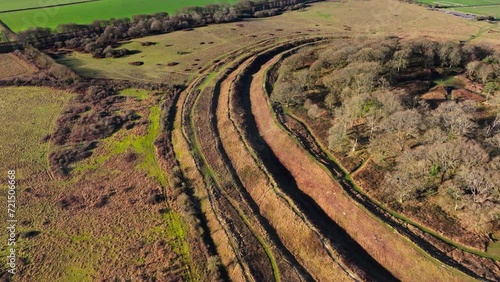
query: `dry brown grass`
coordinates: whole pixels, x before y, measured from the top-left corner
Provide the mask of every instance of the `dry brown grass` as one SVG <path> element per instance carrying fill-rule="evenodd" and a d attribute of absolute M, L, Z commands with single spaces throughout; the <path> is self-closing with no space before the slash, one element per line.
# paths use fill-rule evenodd
<path fill-rule="evenodd" d="M 245 281 L 242 267 L 238 262 L 230 241 L 217 215 L 210 202 L 209 196 L 206 189 L 203 181 L 203 177 L 197 168 L 194 160 L 190 152 L 189 146 L 182 133 L 181 124 L 182 116 L 181 105 L 183 105 L 187 95 L 191 89 L 189 88 L 182 93 L 177 104 L 178 105 L 176 113 L 174 128 L 172 133 L 173 145 L 176 157 L 181 165 L 181 169 L 195 191 L 195 195 L 200 201 L 202 211 L 206 217 L 208 226 L 211 231 L 211 236 L 215 243 L 217 251 L 223 265 L 232 281 Z"/>
<path fill-rule="evenodd" d="M 47 171 L 47 143 L 39 143 L 43 136 L 50 132 L 56 115 L 61 109 L 60 103 L 68 98 L 67 93 L 51 89 L 39 88 L 13 88 L 2 88 L 2 100 L 11 102 L 10 107 L 16 110 L 9 114 L 5 108 L 5 124 L 13 124 L 12 131 L 1 135 L 11 137 L 1 144 L 2 154 L 10 153 L 6 146 L 11 146 L 18 151 L 7 161 L 0 164 L 18 168 L 18 175 L 21 180 L 19 189 L 19 220 L 23 222 L 18 232 L 41 231 L 35 238 L 19 238 L 19 272 L 16 281 L 87 281 L 125 279 L 140 280 L 146 277 L 155 277 L 160 280 L 182 279 L 186 269 L 185 259 L 179 255 L 178 243 L 187 239 L 178 237 L 172 232 L 170 223 L 179 224 L 173 211 L 166 213 L 166 203 L 152 204 L 148 201 L 152 191 L 161 192 L 161 184 L 156 177 L 149 176 L 141 164 L 148 156 L 136 151 L 137 158 L 127 161 L 127 154 L 137 149 L 127 141 L 145 136 L 151 105 L 156 99 L 148 99 L 142 102 L 129 98 L 122 108 L 136 109 L 145 122 L 129 131 L 123 130 L 103 141 L 103 145 L 98 147 L 91 158 L 81 162 L 70 181 L 60 181 L 50 177 Z M 173 215 L 174 220 L 165 220 L 166 215 Z"/>
<path fill-rule="evenodd" d="M 35 71 L 34 67 L 30 65 L 13 54 L 11 53 L 7 53 L 5 54 L 0 54 L 0 79 L 7 79 L 22 75 L 34 73 Z"/>
<path fill-rule="evenodd" d="M 237 74 L 247 66 L 248 60 L 225 79 L 221 85 L 217 111 L 217 121 L 221 140 L 226 151 L 245 188 L 257 204 L 262 215 L 269 220 L 283 243 L 317 281 L 327 281 L 332 278 L 336 281 L 346 281 L 352 279 L 330 258 L 328 253 L 322 245 L 317 233 L 312 230 L 296 212 L 285 199 L 278 196 L 276 189 L 266 174 L 257 164 L 245 146 L 229 117 L 229 99 L 231 83 Z"/>
<path fill-rule="evenodd" d="M 66 56 L 58 61 L 73 68 L 78 74 L 91 77 L 125 79 L 145 81 L 166 81 L 181 83 L 196 76 L 200 67 L 212 64 L 213 60 L 222 58 L 232 51 L 264 39 L 282 38 L 286 36 L 305 34 L 360 36 L 398 36 L 406 38 L 427 37 L 436 40 L 470 40 L 476 43 L 487 43 L 500 47 L 500 33 L 487 31 L 500 31 L 497 23 L 492 24 L 464 19 L 429 10 L 424 7 L 395 0 L 377 0 L 361 1 L 349 0 L 347 1 L 328 1 L 315 3 L 303 11 L 288 12 L 276 17 L 260 19 L 250 19 L 235 23 L 211 25 L 188 31 L 180 31 L 167 34 L 146 37 L 126 42 L 122 47 L 142 52 L 130 56 L 114 59 L 93 59 L 90 55 L 77 53 Z M 138 67 L 127 65 L 133 61 L 143 61 L 145 65 Z M 152 46 L 141 46 L 141 42 L 147 41 L 159 43 Z M 212 44 L 199 45 L 200 42 L 215 42 Z M 167 66 L 173 62 L 179 62 L 174 66 Z M 185 51 L 188 53 L 180 53 L 176 51 Z M 242 27 L 236 26 L 242 23 Z"/>
<path fill-rule="evenodd" d="M 252 112 L 256 119 L 257 125 L 261 134 L 284 166 L 289 170 L 295 179 L 300 189 L 313 198 L 317 203 L 333 220 L 347 231 L 368 253 L 399 279 L 406 281 L 424 280 L 429 281 L 463 281 L 472 279 L 453 271 L 439 266 L 436 261 L 418 251 L 414 245 L 362 209 L 346 196 L 342 190 L 322 168 L 317 165 L 314 161 L 275 124 L 272 113 L 268 105 L 262 85 L 265 71 L 273 61 L 270 61 L 261 68 L 252 81 L 250 92 L 252 105 Z"/>
<path fill-rule="evenodd" d="M 251 269 L 256 280 L 272 281 L 276 270 L 271 262 L 277 254 L 278 250 L 271 251 L 272 242 L 269 238 L 265 229 L 259 221 L 258 216 L 254 213 L 242 192 L 237 180 L 230 171 L 231 167 L 225 161 L 218 147 L 219 141 L 215 131 L 211 124 L 212 115 L 216 115 L 212 111 L 211 102 L 213 98 L 214 87 L 208 86 L 203 89 L 199 95 L 199 99 L 194 107 L 193 117 L 196 133 L 196 142 L 199 142 L 202 153 L 208 165 L 207 169 L 212 171 L 213 178 L 221 192 L 221 198 L 218 200 L 220 209 L 230 217 L 233 225 L 242 238 L 244 243 L 240 242 L 239 247 L 244 255 L 243 257 Z"/>

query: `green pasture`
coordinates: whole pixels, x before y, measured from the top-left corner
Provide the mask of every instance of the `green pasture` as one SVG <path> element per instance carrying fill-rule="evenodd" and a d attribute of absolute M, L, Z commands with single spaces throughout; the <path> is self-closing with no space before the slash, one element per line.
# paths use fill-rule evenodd
<path fill-rule="evenodd" d="M 167 0 L 100 0 L 70 5 L 4 13 L 0 13 L 0 19 L 11 28 L 15 32 L 35 27 L 47 27 L 54 28 L 61 24 L 74 23 L 83 24 L 87 24 L 91 23 L 95 20 L 102 20 L 114 18 L 121 18 L 130 17 L 140 14 L 153 14 L 159 12 L 167 12 L 171 14 L 185 7 L 196 6 L 205 6 L 210 4 L 233 3 L 237 0 L 185 0 L 181 1 Z M 50 0 L 46 1 L 24 0 L 19 1 L 2 1 L 0 5 L 0 10 L 4 10 L 24 8 L 30 5 L 36 7 L 75 2 L 81 2 L 74 0 Z"/>
<path fill-rule="evenodd" d="M 500 0 L 419 0 L 418 2 L 424 3 L 432 5 L 434 4 L 438 4 L 441 6 L 454 6 L 458 7 L 463 6 L 477 6 L 496 5 L 500 5 Z"/>
<path fill-rule="evenodd" d="M 47 160 L 48 144 L 40 142 L 42 138 L 51 132 L 55 119 L 70 96 L 68 92 L 39 87 L 1 87 L 0 92 L 0 121 L 1 125 L 0 130 L 0 166 L 2 173 L 10 169 L 16 168 L 20 174 L 27 175 L 31 173 L 43 171 L 47 169 Z"/>
<path fill-rule="evenodd" d="M 478 15 L 493 16 L 499 19 L 500 15 L 500 0 L 418 0 L 418 2 L 427 4 L 432 5 L 438 5 L 441 7 L 445 7 L 450 10 L 458 12 L 474 14 Z"/>
<path fill-rule="evenodd" d="M 500 5 L 495 5 L 493 6 L 485 6 L 469 7 L 465 7 L 453 8 L 454 11 L 469 13 L 473 14 L 484 15 L 493 16 L 497 18 L 500 18 Z"/>
<path fill-rule="evenodd" d="M 44 1 L 36 0 L 20 0 L 12 1 L 4 0 L 0 2 L 0 12 L 12 10 L 34 8 L 60 5 L 82 2 L 93 1 L 91 0 L 48 0 Z"/>

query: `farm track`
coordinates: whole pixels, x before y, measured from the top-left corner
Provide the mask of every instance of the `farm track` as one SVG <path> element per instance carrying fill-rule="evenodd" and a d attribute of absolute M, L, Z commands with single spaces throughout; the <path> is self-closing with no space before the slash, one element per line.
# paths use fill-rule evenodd
<path fill-rule="evenodd" d="M 363 195 L 358 193 L 345 178 L 346 174 L 323 150 L 300 120 L 278 114 L 275 126 L 281 126 L 288 140 L 317 166 L 322 166 L 333 173 L 329 175 L 334 186 L 317 189 L 334 195 L 349 212 L 341 212 L 325 204 L 338 204 L 310 189 L 311 183 L 304 183 L 303 175 L 282 157 L 288 147 L 279 149 L 270 144 L 268 131 L 277 134 L 276 128 L 262 129 L 263 119 L 258 115 L 266 108 L 272 113 L 267 97 L 254 98 L 266 94 L 264 85 L 267 69 L 281 59 L 278 55 L 296 47 L 300 41 L 277 44 L 272 40 L 263 40 L 252 46 L 238 50 L 204 68 L 179 99 L 172 142 L 182 144 L 176 151 L 185 149 L 181 157 L 176 153 L 180 163 L 190 162 L 192 170 L 194 164 L 197 174 L 190 171 L 192 184 L 197 187 L 198 197 L 207 197 L 211 210 L 203 209 L 217 219 L 217 224 L 213 224 L 212 237 L 222 229 L 225 239 L 216 241 L 229 243 L 231 251 L 224 254 L 218 249 L 223 265 L 232 268 L 227 272 L 231 280 L 262 281 L 307 281 L 312 280 L 325 281 L 333 277 L 317 268 L 319 265 L 331 267 L 336 276 L 335 281 L 350 280 L 383 281 L 411 280 L 421 273 L 425 273 L 431 279 L 446 279 L 452 281 L 463 281 L 450 274 L 452 270 L 439 267 L 412 244 L 414 243 L 437 259 L 475 278 L 483 278 L 428 241 L 434 241 L 418 229 L 408 225 L 387 213 Z M 364 227 L 354 226 L 344 219 L 351 211 L 358 222 L 363 217 Z M 410 260 L 417 257 L 418 261 L 417 267 L 408 271 L 397 268 L 413 266 Z M 300 252 L 307 245 L 316 247 L 314 255 Z M 420 264 L 436 268 L 430 273 L 421 272 Z M 300 235 L 308 234 L 309 240 L 297 235 L 297 231 L 290 233 L 292 229 L 303 230 Z M 280 211 L 279 217 L 288 219 L 280 222 L 275 214 Z M 402 253 L 411 252 L 411 257 L 405 258 Z M 398 248 L 404 249 L 400 254 Z"/>

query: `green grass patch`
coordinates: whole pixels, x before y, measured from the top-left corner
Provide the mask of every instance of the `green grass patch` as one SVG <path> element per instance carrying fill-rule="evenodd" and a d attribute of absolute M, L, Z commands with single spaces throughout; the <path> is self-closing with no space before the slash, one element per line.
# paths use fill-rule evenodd
<path fill-rule="evenodd" d="M 138 154 L 141 158 L 137 168 L 146 172 L 151 177 L 158 181 L 162 187 L 167 187 L 168 183 L 168 178 L 160 166 L 156 158 L 154 142 L 160 132 L 160 123 L 161 111 L 160 106 L 151 106 L 149 116 L 149 124 L 145 135 L 141 136 L 133 135 L 129 135 L 118 137 L 115 135 L 103 140 L 105 153 L 94 156 L 77 164 L 74 170 L 75 173 L 82 173 L 89 170 L 96 170 L 101 167 L 107 160 L 116 155 L 125 153 L 129 148 Z M 140 99 L 146 99 L 149 95 L 147 91 L 134 89 L 129 89 L 121 92 L 122 96 L 136 97 Z"/>
<path fill-rule="evenodd" d="M 439 78 L 433 81 L 437 86 L 454 87 L 459 88 L 464 86 L 462 82 L 453 76 L 451 76 L 447 77 Z"/>
<path fill-rule="evenodd" d="M 142 100 L 146 99 L 150 95 L 148 91 L 141 89 L 124 89 L 126 90 L 122 90 L 120 93 L 121 96 L 130 97 L 134 97 L 140 100 Z"/>
<path fill-rule="evenodd" d="M 75 235 L 71 237 L 72 244 L 73 243 L 77 243 L 83 241 L 89 241 L 90 239 L 90 235 L 84 234 L 86 235 Z"/>
<path fill-rule="evenodd" d="M 324 19 L 329 19 L 331 18 L 331 14 L 327 13 L 325 13 L 318 11 L 317 14 L 318 16 Z"/>
<path fill-rule="evenodd" d="M 163 215 L 163 219 L 166 225 L 166 233 L 168 241 L 170 245 L 173 249 L 175 253 L 179 254 L 183 263 L 187 268 L 185 272 L 184 279 L 187 281 L 198 281 L 199 278 L 194 269 L 192 263 L 190 251 L 190 247 L 188 241 L 188 231 L 189 227 L 181 215 L 172 211 L 169 211 Z"/>
<path fill-rule="evenodd" d="M 139 154 L 143 156 L 143 160 L 141 162 L 138 166 L 138 168 L 147 171 L 149 176 L 155 178 L 163 187 L 167 187 L 168 183 L 168 180 L 165 174 L 161 168 L 156 158 L 154 142 L 159 133 L 160 127 L 160 121 L 161 111 L 160 106 L 155 106 L 150 109 L 150 113 L 149 117 L 150 123 L 147 130 L 147 134 L 132 141 L 132 146 L 134 150 Z"/>
<path fill-rule="evenodd" d="M 432 5 L 435 4 L 442 6 L 450 7 L 469 6 L 487 5 L 500 4 L 500 0 L 441 0 L 443 1 L 437 0 L 419 0 L 418 2 Z"/>
<path fill-rule="evenodd" d="M 449 9 L 449 10 L 454 11 L 465 13 L 469 13 L 479 15 L 489 16 L 500 17 L 500 0 L 441 0 L 443 1 L 435 0 L 418 0 L 419 3 L 427 4 L 433 6 L 437 6 Z"/>
<path fill-rule="evenodd" d="M 92 276 L 93 272 L 91 269 L 87 268 L 83 268 L 76 266 L 69 266 L 67 270 L 65 278 L 62 281 L 75 282 L 93 281 Z"/>
<path fill-rule="evenodd" d="M 498 18 L 496 19 L 500 18 L 500 5 L 495 5 L 491 6 L 485 6 L 469 7 L 465 7 L 453 8 L 453 10 L 461 12 L 475 14 L 479 15 L 492 16 Z"/>
<path fill-rule="evenodd" d="M 52 281 L 62 281 L 75 282 L 94 281 L 95 277 L 94 276 L 96 272 L 96 268 L 98 265 L 98 254 L 94 252 L 84 254 L 81 252 L 83 243 L 86 249 L 88 241 L 79 241 L 69 246 L 67 246 L 60 260 L 62 273 L 62 277 L 61 277 Z"/>
<path fill-rule="evenodd" d="M 494 241 L 495 239 L 495 241 L 487 245 L 487 253 L 493 256 L 499 257 L 500 259 L 500 232 L 496 232 L 498 233 L 494 234 L 491 236 Z"/>
<path fill-rule="evenodd" d="M 47 1 L 31 0 L 17 0 L 15 1 L 0 1 L 0 12 L 12 10 L 22 9 L 35 8 L 58 5 L 66 4 L 70 4 L 78 2 L 92 1 L 90 0 L 51 0 Z"/>
<path fill-rule="evenodd" d="M 208 74 L 204 80 L 197 89 L 202 90 L 206 87 L 209 86 L 213 86 L 213 82 L 216 77 L 219 73 L 217 72 L 212 72 Z"/>

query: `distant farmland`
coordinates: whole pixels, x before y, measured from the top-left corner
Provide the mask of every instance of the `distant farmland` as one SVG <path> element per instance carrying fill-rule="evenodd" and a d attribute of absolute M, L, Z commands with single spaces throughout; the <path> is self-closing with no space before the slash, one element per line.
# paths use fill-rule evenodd
<path fill-rule="evenodd" d="M 418 0 L 418 2 L 436 6 L 454 11 L 473 14 L 489 16 L 493 16 L 500 19 L 500 0 L 441 0 Z"/>
<path fill-rule="evenodd" d="M 61 24 L 69 23 L 88 24 L 95 20 L 131 17 L 138 14 L 151 14 L 159 12 L 167 12 L 172 14 L 176 11 L 185 7 L 196 6 L 202 6 L 219 3 L 233 3 L 237 0 L 186 0 L 182 1 L 166 0 L 101 0 L 95 1 L 83 0 L 51 0 L 47 1 L 29 0 L 20 0 L 18 1 L 5 1 L 0 2 L 0 19 L 14 31 L 16 32 L 34 27 L 47 27 L 54 28 Z M 19 10 L 10 12 L 12 10 Z"/>
<path fill-rule="evenodd" d="M 36 8 L 42 7 L 59 5 L 70 4 L 78 2 L 87 2 L 93 0 L 50 0 L 46 1 L 32 0 L 18 0 L 14 1 L 0 1 L 0 12 L 23 9 Z"/>

